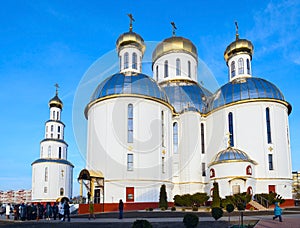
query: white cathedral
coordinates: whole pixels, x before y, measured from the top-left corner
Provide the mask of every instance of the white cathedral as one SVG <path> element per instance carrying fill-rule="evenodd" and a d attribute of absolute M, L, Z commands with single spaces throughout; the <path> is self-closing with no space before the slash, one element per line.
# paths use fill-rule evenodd
<path fill-rule="evenodd" d="M 66 197 L 70 199 L 72 197 L 73 177 L 73 164 L 67 160 L 68 145 L 64 140 L 64 130 L 65 126 L 61 119 L 61 114 L 63 106 L 63 102 L 58 98 L 58 86 L 56 83 L 56 95 L 49 101 L 50 113 L 50 119 L 45 124 L 45 138 L 40 143 L 40 158 L 36 160 L 32 163 L 32 202 L 54 202 L 59 198 Z"/>
<path fill-rule="evenodd" d="M 288 116 L 291 111 L 291 106 L 285 99 L 281 91 L 273 84 L 265 79 L 252 76 L 252 66 L 253 44 L 248 40 L 239 38 L 238 31 L 234 41 L 228 45 L 224 53 L 224 58 L 228 68 L 228 82 L 216 91 L 210 91 L 201 85 L 197 73 L 198 56 L 196 46 L 188 39 L 174 34 L 157 45 L 152 55 L 152 77 L 142 73 L 142 62 L 145 46 L 143 38 L 132 30 L 130 25 L 130 30 L 119 37 L 116 43 L 121 71 L 108 77 L 97 86 L 85 110 L 87 122 L 87 154 L 86 167 L 79 176 L 79 180 L 88 180 L 92 183 L 87 187 L 94 199 L 97 195 L 105 205 L 117 204 L 120 198 L 128 204 L 145 205 L 158 202 L 161 185 L 165 185 L 169 202 L 173 200 L 174 195 L 191 194 L 198 192 L 205 192 L 211 195 L 214 182 L 218 182 L 221 197 L 243 192 L 252 194 L 276 192 L 286 199 L 292 199 L 292 174 Z"/>

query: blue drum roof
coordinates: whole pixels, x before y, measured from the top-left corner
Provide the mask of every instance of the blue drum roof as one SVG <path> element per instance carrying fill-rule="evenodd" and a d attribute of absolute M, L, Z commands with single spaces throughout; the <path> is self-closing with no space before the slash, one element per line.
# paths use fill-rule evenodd
<path fill-rule="evenodd" d="M 247 78 L 241 78 L 237 80 L 234 80 L 224 85 L 214 93 L 209 106 L 209 111 L 215 109 L 224 105 L 243 100 L 254 99 L 260 98 L 263 99 L 269 98 L 270 99 L 275 99 L 279 100 L 284 101 L 284 97 L 281 91 L 273 84 L 264 79 L 251 77 Z"/>
<path fill-rule="evenodd" d="M 45 158 L 41 158 L 36 160 L 31 164 L 31 165 L 39 163 L 56 163 L 68 165 L 74 167 L 74 165 L 70 162 L 66 160 L 62 159 L 55 159 L 47 158 L 49 159 Z"/>
<path fill-rule="evenodd" d="M 121 73 L 117 73 L 109 77 L 101 83 L 98 86 L 91 97 L 91 101 L 108 96 L 112 95 L 123 94 L 134 94 L 147 96 L 159 99 L 168 102 L 168 99 L 165 93 L 157 84 L 154 80 L 146 75 L 142 74 L 133 74 L 128 76 Z"/>
<path fill-rule="evenodd" d="M 180 113 L 186 110 L 190 110 L 197 111 L 203 113 L 205 113 L 207 108 L 207 98 L 212 95 L 212 93 L 198 84 L 194 82 L 184 83 L 185 84 L 174 82 L 163 87 L 169 99 L 170 104 L 174 107 L 176 112 Z"/>

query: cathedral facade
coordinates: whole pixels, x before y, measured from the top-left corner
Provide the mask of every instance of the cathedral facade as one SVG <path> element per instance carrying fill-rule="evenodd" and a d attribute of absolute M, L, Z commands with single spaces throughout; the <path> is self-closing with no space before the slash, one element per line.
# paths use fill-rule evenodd
<path fill-rule="evenodd" d="M 158 202 L 161 185 L 165 184 L 169 202 L 173 200 L 174 195 L 191 194 L 198 192 L 205 192 L 211 195 L 214 181 L 219 183 L 220 197 L 245 192 L 252 194 L 276 192 L 286 199 L 292 199 L 292 174 L 288 116 L 291 111 L 291 106 L 285 99 L 278 87 L 263 78 L 253 77 L 251 64 L 254 47 L 249 40 L 239 38 L 238 32 L 235 40 L 229 44 L 224 53 L 224 58 L 228 68 L 228 82 L 216 91 L 210 91 L 201 85 L 197 74 L 198 58 L 197 48 L 190 40 L 174 34 L 157 45 L 152 55 L 152 68 L 153 74 L 149 76 L 142 73 L 142 62 L 145 46 L 143 38 L 131 29 L 119 37 L 116 43 L 121 71 L 108 77 L 97 86 L 85 110 L 85 114 L 88 124 L 87 147 L 87 158 L 85 172 L 79 179 L 86 179 L 90 181 L 89 190 L 93 198 L 97 197 L 106 204 L 116 203 L 121 199 L 128 204 L 149 203 Z M 101 185 L 97 179 L 103 180 Z"/>

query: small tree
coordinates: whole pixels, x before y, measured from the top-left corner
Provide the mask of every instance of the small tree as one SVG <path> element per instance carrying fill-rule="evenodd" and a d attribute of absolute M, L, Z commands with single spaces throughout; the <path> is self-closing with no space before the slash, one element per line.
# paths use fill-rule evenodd
<path fill-rule="evenodd" d="M 212 213 L 212 217 L 216 220 L 217 220 L 223 216 L 223 210 L 219 207 L 213 207 L 211 213 Z"/>
<path fill-rule="evenodd" d="M 197 215 L 189 213 L 190 214 L 186 214 L 183 219 L 183 224 L 184 222 L 185 227 L 190 228 L 198 227 L 197 226 L 199 222 L 199 219 Z"/>
<path fill-rule="evenodd" d="M 132 228 L 152 228 L 152 226 L 150 222 L 146 220 L 137 220 L 133 223 Z"/>
<path fill-rule="evenodd" d="M 159 204 L 159 208 L 163 208 L 167 209 L 168 208 L 167 195 L 166 190 L 166 186 L 163 184 L 160 189 Z"/>
<path fill-rule="evenodd" d="M 213 191 L 212 202 L 212 206 L 210 207 L 215 208 L 216 208 L 220 207 L 221 203 L 221 199 L 219 195 L 219 187 L 217 182 L 214 182 L 213 185 Z"/>
<path fill-rule="evenodd" d="M 227 204 L 226 206 L 226 210 L 229 214 L 228 219 L 229 219 L 228 223 L 229 221 L 229 225 L 230 223 L 230 213 L 233 212 L 234 208 L 234 205 L 230 203 L 231 204 Z"/>

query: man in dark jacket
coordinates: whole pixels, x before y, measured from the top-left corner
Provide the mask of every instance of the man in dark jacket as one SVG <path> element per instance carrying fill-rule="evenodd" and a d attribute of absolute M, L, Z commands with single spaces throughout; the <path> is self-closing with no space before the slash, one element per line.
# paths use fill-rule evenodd
<path fill-rule="evenodd" d="M 63 221 L 65 221 L 65 217 L 67 216 L 68 218 L 68 222 L 70 222 L 70 207 L 68 201 L 65 201 L 64 206 L 64 212 Z"/>

